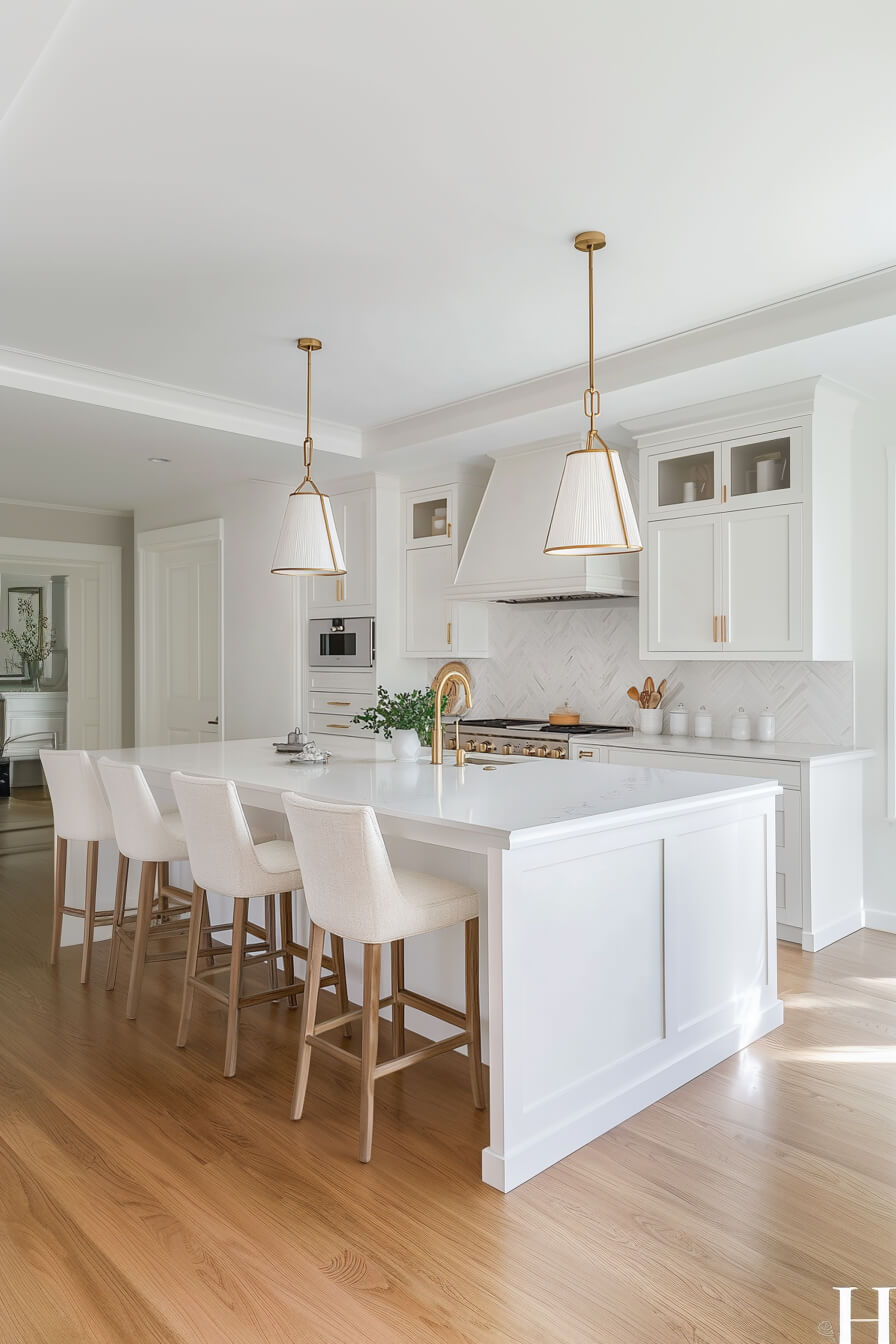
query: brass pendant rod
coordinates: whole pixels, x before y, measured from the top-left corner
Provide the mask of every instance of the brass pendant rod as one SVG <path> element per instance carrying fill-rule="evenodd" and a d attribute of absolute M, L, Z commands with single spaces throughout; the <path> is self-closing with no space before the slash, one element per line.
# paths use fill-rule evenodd
<path fill-rule="evenodd" d="M 594 381 L 594 312 L 593 249 L 588 249 L 588 261 L 589 309 L 589 395 L 588 400 L 589 406 L 590 428 L 593 432 L 595 425 L 594 396 L 595 392 Z"/>

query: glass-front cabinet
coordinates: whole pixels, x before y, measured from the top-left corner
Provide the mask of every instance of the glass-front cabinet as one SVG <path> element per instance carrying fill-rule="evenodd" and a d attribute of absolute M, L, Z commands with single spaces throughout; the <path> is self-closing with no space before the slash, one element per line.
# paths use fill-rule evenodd
<path fill-rule="evenodd" d="M 791 502 L 801 497 L 802 483 L 801 428 L 788 429 L 678 448 L 650 455 L 648 474 L 648 510 L 652 517 L 699 513 L 708 510 L 760 507 Z"/>
<path fill-rule="evenodd" d="M 455 489 L 447 486 L 443 492 L 420 492 L 406 496 L 406 544 L 409 549 L 416 549 L 451 544 L 455 507 Z"/>

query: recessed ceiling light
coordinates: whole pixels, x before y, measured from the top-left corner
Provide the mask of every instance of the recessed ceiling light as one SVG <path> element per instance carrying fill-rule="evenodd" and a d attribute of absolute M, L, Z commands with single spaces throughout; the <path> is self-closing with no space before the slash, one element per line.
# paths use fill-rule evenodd
<path fill-rule="evenodd" d="M 172 460 L 166 457 L 152 456 L 147 459 L 150 463 L 161 464 L 168 464 Z"/>

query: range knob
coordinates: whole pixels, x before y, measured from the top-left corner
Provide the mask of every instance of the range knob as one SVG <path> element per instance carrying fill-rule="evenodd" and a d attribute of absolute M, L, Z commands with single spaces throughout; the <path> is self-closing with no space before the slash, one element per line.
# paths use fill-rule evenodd
<path fill-rule="evenodd" d="M 482 749 L 487 753 L 494 753 L 496 750 L 495 742 L 488 740 L 481 744 Z"/>
<path fill-rule="evenodd" d="M 547 757 L 548 752 L 546 747 L 540 746 L 536 748 L 534 753 L 536 757 L 543 758 Z"/>
<path fill-rule="evenodd" d="M 445 741 L 445 746 L 449 749 L 456 749 L 457 745 L 456 739 L 451 737 L 447 737 Z"/>
<path fill-rule="evenodd" d="M 551 758 L 558 759 L 564 759 L 566 754 L 562 748 L 555 748 L 550 750 L 549 755 Z"/>
<path fill-rule="evenodd" d="M 537 755 L 538 748 L 533 744 L 528 744 L 523 747 L 523 755 L 530 757 Z"/>
<path fill-rule="evenodd" d="M 506 744 L 501 748 L 502 754 L 506 755 L 510 755 L 514 753 L 514 748 L 512 744 Z"/>

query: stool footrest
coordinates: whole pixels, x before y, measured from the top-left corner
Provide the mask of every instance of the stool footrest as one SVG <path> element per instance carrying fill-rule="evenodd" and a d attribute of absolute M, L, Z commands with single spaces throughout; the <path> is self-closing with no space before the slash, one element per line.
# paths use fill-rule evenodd
<path fill-rule="evenodd" d="M 466 1017 L 464 1012 L 452 1008 L 410 990 L 402 989 L 394 996 L 399 1005 L 414 1008 L 430 1016 L 438 1018 L 461 1028 L 466 1028 Z"/>
<path fill-rule="evenodd" d="M 306 1038 L 307 1044 L 338 1060 L 347 1063 L 360 1071 L 361 1061 L 359 1056 L 343 1049 L 322 1038 L 309 1034 Z"/>
<path fill-rule="evenodd" d="M 455 1050 L 461 1046 L 470 1044 L 472 1038 L 467 1030 L 441 1041 L 434 1042 L 400 1056 L 389 1059 L 375 1066 L 374 1078 L 378 1079 L 391 1073 L 402 1070 L 415 1064 L 433 1058 L 442 1053 Z"/>

